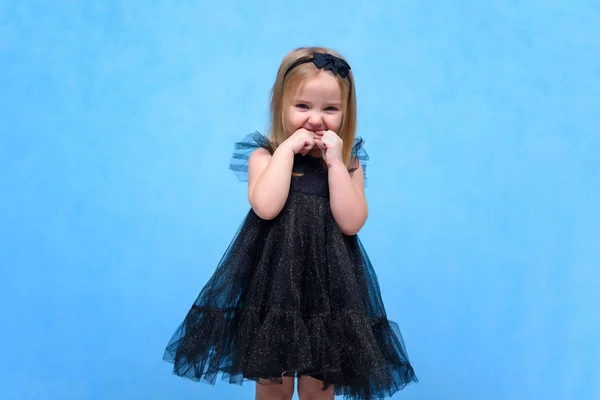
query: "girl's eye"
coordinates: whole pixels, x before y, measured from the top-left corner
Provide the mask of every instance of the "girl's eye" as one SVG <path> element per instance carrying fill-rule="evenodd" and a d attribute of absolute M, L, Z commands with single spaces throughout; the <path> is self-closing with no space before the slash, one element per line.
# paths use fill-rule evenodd
<path fill-rule="evenodd" d="M 309 107 L 305 104 L 297 104 L 296 107 L 299 108 L 306 109 Z"/>
<path fill-rule="evenodd" d="M 328 108 L 327 106 L 326 111 L 338 111 L 338 108 L 331 106 L 329 107 Z"/>

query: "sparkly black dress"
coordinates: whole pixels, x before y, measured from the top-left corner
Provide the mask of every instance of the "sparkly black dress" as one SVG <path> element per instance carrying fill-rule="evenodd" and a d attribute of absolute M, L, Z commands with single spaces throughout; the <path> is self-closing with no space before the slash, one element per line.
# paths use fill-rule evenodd
<path fill-rule="evenodd" d="M 380 399 L 391 395 L 417 379 L 410 363 L 397 325 L 388 319 L 382 301 L 376 275 L 365 251 L 356 235 L 349 236 L 342 233 L 335 222 L 329 206 L 327 172 L 319 158 L 297 155 L 294 160 L 294 174 L 286 204 L 278 216 L 271 220 L 263 220 L 250 210 L 215 270 L 166 347 L 164 359 L 174 364 L 174 373 L 197 381 L 202 380 L 214 384 L 218 373 L 229 383 L 241 384 L 245 380 L 260 380 L 261 384 L 278 384 L 283 376 L 309 375 L 323 381 L 325 389 L 334 384 L 336 395 L 343 395 L 350 399 Z M 270 149 L 268 139 L 256 131 L 237 144 L 230 167 L 242 181 L 247 179 L 247 161 L 251 152 L 259 147 Z M 356 139 L 352 155 L 364 165 L 368 159 L 361 139 Z"/>

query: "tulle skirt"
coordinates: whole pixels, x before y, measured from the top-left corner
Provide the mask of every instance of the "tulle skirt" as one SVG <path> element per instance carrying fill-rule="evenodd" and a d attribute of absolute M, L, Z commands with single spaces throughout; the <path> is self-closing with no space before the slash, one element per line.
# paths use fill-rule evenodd
<path fill-rule="evenodd" d="M 332 216 L 327 198 L 290 191 L 286 206 L 274 220 L 263 220 L 250 210 L 215 270 L 166 347 L 164 359 L 174 364 L 174 373 L 180 376 L 214 384 L 218 375 L 231 384 L 241 384 L 245 379 L 270 384 L 282 383 L 282 375 L 292 376 L 309 375 L 323 381 L 323 389 L 334 386 L 336 395 L 343 395 L 350 399 L 377 399 L 389 396 L 417 379 L 410 363 L 398 326 L 387 318 L 376 275 L 358 236 L 348 236 L 341 233 Z"/>

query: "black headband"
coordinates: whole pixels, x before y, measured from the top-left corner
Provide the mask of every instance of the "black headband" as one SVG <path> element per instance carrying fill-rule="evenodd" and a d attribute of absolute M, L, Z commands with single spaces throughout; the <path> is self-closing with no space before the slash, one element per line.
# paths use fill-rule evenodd
<path fill-rule="evenodd" d="M 348 63 L 344 60 L 340 58 L 330 54 L 326 53 L 314 53 L 312 58 L 298 60 L 290 65 L 286 71 L 284 75 L 284 79 L 291 70 L 299 65 L 310 62 L 313 62 L 316 67 L 320 69 L 328 70 L 332 71 L 334 75 L 339 75 L 343 78 L 347 78 L 349 74 L 350 67 Z"/>

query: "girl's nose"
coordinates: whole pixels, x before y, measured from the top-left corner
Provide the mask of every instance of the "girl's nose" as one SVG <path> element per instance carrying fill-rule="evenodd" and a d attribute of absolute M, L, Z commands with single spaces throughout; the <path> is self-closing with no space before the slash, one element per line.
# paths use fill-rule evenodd
<path fill-rule="evenodd" d="M 320 127 L 322 124 L 322 118 L 320 114 L 315 112 L 311 114 L 308 121 L 310 125 L 316 128 Z"/>

